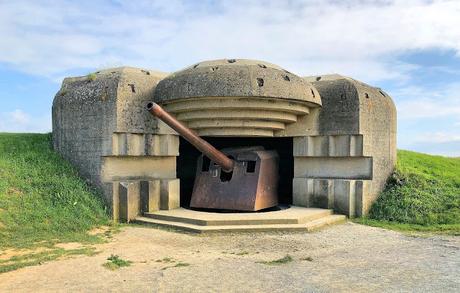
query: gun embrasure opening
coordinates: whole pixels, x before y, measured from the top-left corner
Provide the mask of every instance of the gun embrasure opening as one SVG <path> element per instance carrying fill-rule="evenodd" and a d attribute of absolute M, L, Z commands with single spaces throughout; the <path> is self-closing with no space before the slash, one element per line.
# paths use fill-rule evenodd
<path fill-rule="evenodd" d="M 147 109 L 150 113 L 164 122 L 178 133 L 205 155 L 207 156 L 214 162 L 221 167 L 223 171 L 227 172 L 231 172 L 234 167 L 234 161 L 228 157 L 223 153 L 215 148 L 203 139 L 201 138 L 192 130 L 179 121 L 167 112 L 159 105 L 153 102 L 147 102 Z"/>

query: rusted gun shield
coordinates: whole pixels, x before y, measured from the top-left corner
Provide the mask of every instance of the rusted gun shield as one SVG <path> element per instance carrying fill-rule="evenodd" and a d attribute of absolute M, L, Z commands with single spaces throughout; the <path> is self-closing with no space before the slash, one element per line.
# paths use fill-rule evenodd
<path fill-rule="evenodd" d="M 220 151 L 201 138 L 192 130 L 172 116 L 156 103 L 151 102 L 147 103 L 147 110 L 156 117 L 162 120 L 203 153 L 199 158 L 191 203 L 192 208 L 216 209 L 242 211 L 257 211 L 278 205 L 277 189 L 278 185 L 278 154 L 274 151 L 267 151 L 262 147 L 247 147 L 227 149 Z"/>
<path fill-rule="evenodd" d="M 279 175 L 278 174 L 278 162 L 279 158 L 276 151 L 268 151 L 263 149 L 263 147 L 244 147 L 240 148 L 223 149 L 222 152 L 235 161 L 233 171 L 229 172 L 223 171 L 221 167 L 211 161 L 204 155 L 200 156 L 197 163 L 197 169 L 190 207 L 195 208 L 218 209 L 241 211 L 256 211 L 272 207 L 278 205 L 278 197 L 277 192 Z"/>

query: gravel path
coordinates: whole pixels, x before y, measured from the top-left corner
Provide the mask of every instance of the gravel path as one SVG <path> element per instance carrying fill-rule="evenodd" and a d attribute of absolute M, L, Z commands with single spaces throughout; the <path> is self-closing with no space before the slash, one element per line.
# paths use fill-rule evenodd
<path fill-rule="evenodd" d="M 267 233 L 199 236 L 143 227 L 127 227 L 109 243 L 97 246 L 101 253 L 95 256 L 83 256 L 60 260 L 7 273 L 0 274 L 0 292 L 39 292 L 43 291 L 64 292 L 74 291 L 83 292 L 299 292 L 395 292 L 460 292 L 460 237 L 441 236 L 427 237 L 414 237 L 391 231 L 351 223 L 347 223 L 314 233 Z M 134 262 L 131 266 L 112 271 L 101 266 L 112 253 Z M 291 255 L 292 261 L 275 265 L 264 263 L 285 257 Z"/>

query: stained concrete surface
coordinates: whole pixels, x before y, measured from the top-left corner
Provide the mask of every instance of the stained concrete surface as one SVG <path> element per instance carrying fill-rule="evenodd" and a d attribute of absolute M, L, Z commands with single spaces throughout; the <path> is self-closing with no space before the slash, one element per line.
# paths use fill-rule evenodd
<path fill-rule="evenodd" d="M 83 256 L 56 261 L 7 273 L 0 274 L 0 292 L 67 292 L 71 291 L 84 292 L 396 292 L 458 292 L 460 287 L 460 237 L 446 236 L 414 237 L 386 230 L 349 223 L 314 233 L 269 233 L 199 236 L 143 227 L 127 227 L 109 243 L 98 246 L 101 253 L 93 257 Z M 118 254 L 121 258 L 133 261 L 132 266 L 112 271 L 101 266 L 111 254 Z M 261 263 L 281 258 L 289 254 L 294 260 L 285 264 L 271 265 Z M 190 265 L 174 267 L 177 263 L 184 263 Z M 160 260 L 171 258 L 170 262 Z"/>
<path fill-rule="evenodd" d="M 113 218 L 123 220 L 117 210 L 131 210 L 116 195 L 122 184 L 136 179 L 139 183 L 153 179 L 177 179 L 170 171 L 181 170 L 182 166 L 174 164 L 179 149 L 177 133 L 161 121 L 151 116 L 145 108 L 147 101 L 155 100 L 179 120 L 187 124 L 201 136 L 235 138 L 244 144 L 247 137 L 276 137 L 293 138 L 295 172 L 292 187 L 292 203 L 306 207 L 333 208 L 337 212 L 351 217 L 365 215 L 383 188 L 396 163 L 396 109 L 391 97 L 380 89 L 340 75 L 328 75 L 301 78 L 275 65 L 261 61 L 238 59 L 226 59 L 201 62 L 183 70 L 171 74 L 131 67 L 111 68 L 87 76 L 66 78 L 53 102 L 53 148 L 75 166 L 83 178 L 102 191 L 113 213 Z M 138 173 L 140 167 L 132 168 L 133 163 L 144 165 Z M 147 210 L 137 209 L 140 213 Z"/>
<path fill-rule="evenodd" d="M 161 103 L 167 101 L 179 99 L 202 97 L 259 97 L 278 98 L 299 101 L 304 101 L 316 107 L 321 105 L 321 99 L 319 94 L 315 87 L 308 81 L 275 65 L 264 61 L 243 59 L 221 59 L 201 62 L 185 69 L 173 73 L 161 80 L 154 92 L 154 100 Z"/>

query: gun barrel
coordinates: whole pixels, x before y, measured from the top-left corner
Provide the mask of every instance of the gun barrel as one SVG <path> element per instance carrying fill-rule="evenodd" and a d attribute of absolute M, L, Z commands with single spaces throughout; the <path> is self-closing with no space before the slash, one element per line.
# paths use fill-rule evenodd
<path fill-rule="evenodd" d="M 208 157 L 212 161 L 219 165 L 224 171 L 229 172 L 233 170 L 234 166 L 234 161 L 218 150 L 210 144 L 198 136 L 194 131 L 189 128 L 172 116 L 161 107 L 157 104 L 153 102 L 149 102 L 147 105 L 147 109 L 151 114 L 160 119 L 181 135 L 185 139 L 193 145 L 200 151 Z"/>

